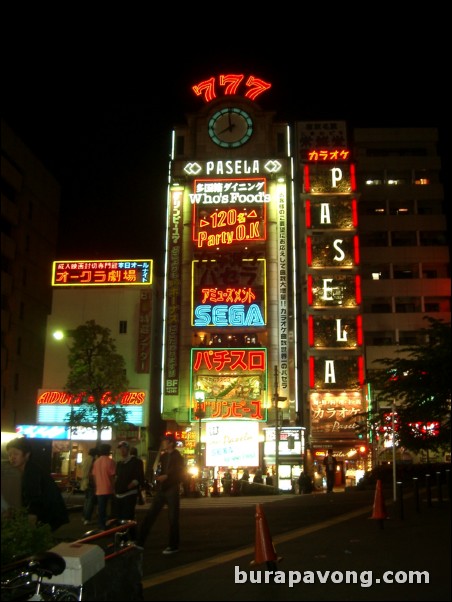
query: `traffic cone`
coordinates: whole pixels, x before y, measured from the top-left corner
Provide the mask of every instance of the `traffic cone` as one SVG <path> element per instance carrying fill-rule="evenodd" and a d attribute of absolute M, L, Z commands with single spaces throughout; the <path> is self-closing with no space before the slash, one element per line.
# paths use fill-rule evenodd
<path fill-rule="evenodd" d="M 371 519 L 375 519 L 379 520 L 382 528 L 383 528 L 383 521 L 388 517 L 382 492 L 382 484 L 380 478 L 376 483 L 376 488 L 374 500 L 373 511 Z"/>
<path fill-rule="evenodd" d="M 275 567 L 278 561 L 282 560 L 282 558 L 277 556 L 272 540 L 265 515 L 261 504 L 256 504 L 256 523 L 255 552 L 255 557 L 251 564 L 258 564 L 267 563 L 267 566 L 271 567 Z"/>

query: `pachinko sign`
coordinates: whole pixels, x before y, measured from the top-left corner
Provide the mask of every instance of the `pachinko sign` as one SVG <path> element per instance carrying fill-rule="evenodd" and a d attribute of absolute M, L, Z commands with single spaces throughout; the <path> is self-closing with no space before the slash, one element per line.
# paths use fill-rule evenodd
<path fill-rule="evenodd" d="M 192 401 L 191 411 L 192 419 L 196 419 L 195 412 L 202 409 L 206 420 L 235 419 L 250 419 L 262 421 L 266 419 L 267 369 L 267 350 L 263 348 L 251 348 L 247 349 L 233 348 L 229 349 L 215 348 L 192 348 L 191 353 L 192 385 L 191 397 Z"/>

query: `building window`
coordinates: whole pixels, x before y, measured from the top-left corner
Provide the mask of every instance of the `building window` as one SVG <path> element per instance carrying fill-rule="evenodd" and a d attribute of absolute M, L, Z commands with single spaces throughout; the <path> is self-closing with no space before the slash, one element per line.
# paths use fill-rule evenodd
<path fill-rule="evenodd" d="M 392 331 L 383 331 L 373 332 L 369 331 L 364 333 L 364 338 L 366 345 L 376 346 L 391 345 L 395 345 L 395 333 Z"/>
<path fill-rule="evenodd" d="M 395 307 L 396 313 L 412 313 L 421 312 L 421 307 L 420 298 L 414 297 L 400 297 L 395 299 Z"/>
<path fill-rule="evenodd" d="M 445 232 L 435 231 L 420 231 L 420 246 L 446 246 L 447 242 L 446 241 L 446 237 Z"/>
<path fill-rule="evenodd" d="M 414 215 L 414 201 L 398 201 L 392 200 L 394 201 L 389 201 L 389 211 L 390 215 Z"/>
<path fill-rule="evenodd" d="M 426 170 L 415 170 L 414 177 L 414 184 L 418 186 L 429 185 L 431 181 L 431 174 Z"/>
<path fill-rule="evenodd" d="M 365 185 L 368 186 L 372 186 L 381 185 L 383 184 L 383 180 L 378 178 L 369 178 L 365 180 Z"/>
<path fill-rule="evenodd" d="M 363 266 L 361 272 L 363 279 L 379 280 L 384 279 L 390 279 L 389 264 L 371 264 Z"/>
<path fill-rule="evenodd" d="M 418 278 L 419 270 L 417 264 L 393 264 L 393 279 L 409 279 Z"/>
<path fill-rule="evenodd" d="M 450 278 L 450 264 L 442 263 L 422 263 L 422 278 L 430 279 L 439 278 Z"/>
<path fill-rule="evenodd" d="M 417 246 L 417 241 L 416 232 L 410 231 L 412 232 L 406 231 L 392 231 L 391 234 L 391 245 L 397 247 Z"/>
<path fill-rule="evenodd" d="M 386 201 L 373 201 L 371 202 L 367 201 L 363 201 L 358 203 L 358 209 L 359 215 L 374 215 L 376 216 L 381 215 L 385 215 L 387 212 L 386 205 Z"/>
<path fill-rule="evenodd" d="M 417 344 L 421 343 L 419 333 L 415 331 L 399 331 L 399 335 L 398 342 L 401 345 L 417 345 Z"/>
<path fill-rule="evenodd" d="M 424 302 L 425 312 L 437 313 L 441 312 L 446 313 L 450 313 L 451 309 L 450 304 L 450 297 L 425 297 Z"/>
<path fill-rule="evenodd" d="M 378 298 L 380 297 L 370 298 L 369 297 L 365 299 L 364 298 L 363 309 L 365 313 L 392 313 L 392 303 L 390 298 Z"/>
<path fill-rule="evenodd" d="M 388 246 L 388 231 L 374 231 L 372 232 L 363 232 L 360 236 L 360 242 L 362 247 L 384 247 Z"/>
<path fill-rule="evenodd" d="M 422 215 L 442 215 L 444 211 L 443 210 L 443 204 L 441 200 L 432 200 L 417 200 L 417 214 Z"/>
<path fill-rule="evenodd" d="M 127 332 L 127 321 L 123 320 L 122 319 L 119 323 L 119 334 L 126 334 Z"/>

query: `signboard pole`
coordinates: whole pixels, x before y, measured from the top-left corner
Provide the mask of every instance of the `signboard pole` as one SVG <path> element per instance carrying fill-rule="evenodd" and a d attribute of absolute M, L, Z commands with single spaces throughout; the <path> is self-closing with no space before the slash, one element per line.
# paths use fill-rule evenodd
<path fill-rule="evenodd" d="M 276 488 L 279 489 L 279 441 L 280 437 L 279 420 L 279 409 L 278 378 L 278 372 L 276 364 L 274 367 L 274 391 L 275 413 L 275 418 L 276 422 L 275 427 L 275 454 Z"/>

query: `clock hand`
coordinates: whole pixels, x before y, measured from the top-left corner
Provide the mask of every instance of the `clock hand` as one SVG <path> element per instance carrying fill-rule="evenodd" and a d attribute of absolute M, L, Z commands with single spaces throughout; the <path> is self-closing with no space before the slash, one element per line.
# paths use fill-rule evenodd
<path fill-rule="evenodd" d="M 217 133 L 220 135 L 228 131 L 231 132 L 236 125 L 235 123 L 232 123 L 225 128 L 219 132 Z"/>

